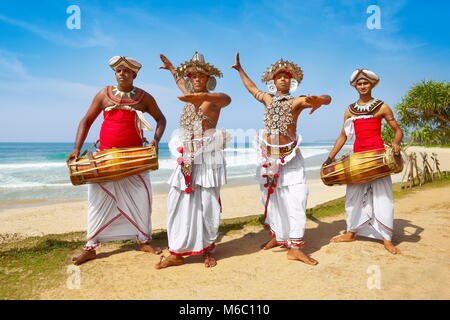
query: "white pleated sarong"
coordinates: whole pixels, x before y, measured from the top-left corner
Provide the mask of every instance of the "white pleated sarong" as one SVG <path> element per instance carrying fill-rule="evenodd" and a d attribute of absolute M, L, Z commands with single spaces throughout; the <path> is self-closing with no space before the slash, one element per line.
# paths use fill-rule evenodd
<path fill-rule="evenodd" d="M 393 230 L 393 213 L 394 201 L 392 191 L 392 183 L 390 175 L 367 183 L 352 185 L 347 185 L 346 190 L 346 203 L 345 205 L 347 217 L 347 231 L 357 233 L 357 235 L 379 239 L 383 239 L 391 241 Z"/>
<path fill-rule="evenodd" d="M 151 239 L 151 220 L 152 200 L 151 187 L 149 173 L 145 172 L 116 181 L 88 184 L 88 212 L 87 237 L 88 241 L 85 247 L 85 250 L 94 249 L 102 242 L 118 240 L 136 239 L 142 243 Z"/>
<path fill-rule="evenodd" d="M 286 162 L 280 165 L 278 173 L 277 185 L 272 194 L 268 195 L 268 188 L 264 187 L 266 180 L 262 175 L 264 170 L 259 163 L 256 172 L 256 178 L 259 182 L 262 193 L 262 202 L 265 207 L 264 224 L 270 228 L 271 233 L 276 239 L 278 244 L 283 244 L 289 247 L 299 247 L 303 245 L 303 238 L 306 225 L 306 211 L 308 192 L 304 168 L 304 160 L 298 146 L 292 152 L 292 156 L 285 158 Z"/>
<path fill-rule="evenodd" d="M 193 255 L 200 254 L 213 250 L 215 246 L 214 244 L 217 239 L 220 220 L 221 205 L 220 204 L 220 187 L 213 187 L 207 188 L 197 185 L 192 193 L 187 193 L 182 191 L 176 187 L 171 187 L 168 196 L 168 234 L 169 250 L 171 254 L 178 255 Z"/>
<path fill-rule="evenodd" d="M 215 241 L 217 240 L 221 209 L 220 193 L 220 189 L 226 182 L 226 165 L 225 158 L 221 150 L 208 150 L 198 156 L 193 167 L 191 179 L 191 186 L 193 191 L 190 193 L 185 193 L 186 186 L 184 177 L 182 173 L 180 164 L 175 169 L 168 182 L 170 186 L 168 197 L 168 211 L 167 226 L 169 248 L 168 249 L 171 254 L 180 256 L 195 255 L 213 251 L 215 247 Z"/>

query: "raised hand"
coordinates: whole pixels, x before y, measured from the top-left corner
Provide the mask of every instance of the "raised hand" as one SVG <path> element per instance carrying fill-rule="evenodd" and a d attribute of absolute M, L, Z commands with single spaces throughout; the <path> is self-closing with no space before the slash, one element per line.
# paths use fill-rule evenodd
<path fill-rule="evenodd" d="M 188 93 L 188 89 L 187 91 L 186 86 L 185 80 L 181 77 L 178 77 L 177 74 L 176 70 L 173 65 L 167 57 L 162 54 L 160 54 L 160 59 L 162 60 L 163 64 L 163 65 L 159 67 L 161 69 L 165 69 L 170 71 L 176 83 L 179 88 L 183 93 L 183 94 Z"/>
<path fill-rule="evenodd" d="M 162 54 L 160 54 L 160 59 L 162 60 L 163 64 L 163 65 L 158 68 L 162 69 L 170 70 L 174 69 L 173 65 L 167 57 L 166 57 Z"/>
<path fill-rule="evenodd" d="M 236 61 L 234 65 L 230 67 L 236 69 L 238 71 L 240 71 L 242 68 L 240 62 L 239 53 L 236 53 Z"/>

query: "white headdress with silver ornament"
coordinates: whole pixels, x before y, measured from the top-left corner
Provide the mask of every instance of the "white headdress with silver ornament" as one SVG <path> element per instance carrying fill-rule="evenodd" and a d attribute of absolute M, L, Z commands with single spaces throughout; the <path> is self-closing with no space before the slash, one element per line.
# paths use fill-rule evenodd
<path fill-rule="evenodd" d="M 108 63 L 111 68 L 115 71 L 119 66 L 124 66 L 128 68 L 137 73 L 139 73 L 138 72 L 142 66 L 139 62 L 134 59 L 130 57 L 119 56 L 115 56 L 110 59 Z"/>

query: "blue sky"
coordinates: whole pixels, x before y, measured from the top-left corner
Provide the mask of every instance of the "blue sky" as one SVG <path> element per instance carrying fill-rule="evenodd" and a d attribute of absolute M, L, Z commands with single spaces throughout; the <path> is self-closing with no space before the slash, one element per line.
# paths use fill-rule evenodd
<path fill-rule="evenodd" d="M 183 104 L 175 98 L 179 93 L 169 72 L 158 69 L 161 64 L 158 54 L 163 53 L 176 65 L 190 59 L 195 50 L 203 53 L 207 61 L 213 64 L 223 72 L 224 78 L 219 80 L 216 90 L 231 95 L 232 103 L 223 111 L 218 128 L 261 128 L 263 108 L 244 88 L 235 70 L 230 69 L 236 52 L 240 52 L 242 65 L 261 90 L 266 88 L 259 78 L 266 67 L 280 58 L 289 59 L 303 68 L 304 78 L 295 94 L 331 94 L 333 102 L 312 115 L 301 114 L 297 128 L 305 141 L 334 140 L 340 132 L 344 109 L 357 98 L 355 90 L 347 84 L 350 75 L 356 67 L 366 67 L 376 72 L 382 78 L 373 95 L 394 107 L 414 82 L 431 79 L 449 81 L 450 37 L 446 14 L 450 8 L 449 1 L 352 1 L 348 0 L 326 1 L 122 1 L 1 1 L 0 6 L 0 109 L 0 142 L 74 142 L 77 127 L 96 92 L 106 85 L 114 83 L 114 74 L 107 64 L 108 59 L 116 54 L 134 57 L 144 65 L 134 84 L 144 89 L 154 96 L 169 122 L 163 142 L 178 125 L 178 118 Z M 369 30 L 365 23 L 370 15 L 365 11 L 369 5 L 378 5 L 381 10 L 381 30 Z M 71 5 L 78 5 L 81 10 L 81 29 L 68 30 L 66 8 Z M 87 140 L 91 141 L 96 139 L 101 121 L 100 117 L 92 128 Z"/>

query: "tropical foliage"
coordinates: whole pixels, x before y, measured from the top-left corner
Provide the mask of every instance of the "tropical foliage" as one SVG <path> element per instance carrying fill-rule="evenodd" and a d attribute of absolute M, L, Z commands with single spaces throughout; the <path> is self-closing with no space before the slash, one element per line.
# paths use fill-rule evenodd
<path fill-rule="evenodd" d="M 414 84 L 402 99 L 401 103 L 395 106 L 394 110 L 398 116 L 398 121 L 405 133 L 409 133 L 409 142 L 420 144 L 441 144 L 445 145 L 450 143 L 450 81 L 438 82 L 431 80 Z M 383 138 L 385 142 L 391 142 L 394 135 L 392 130 L 386 123 L 383 127 Z"/>
<path fill-rule="evenodd" d="M 385 122 L 383 122 L 382 130 L 381 135 L 382 133 L 382 139 L 384 143 L 391 144 L 394 138 L 394 132 L 390 126 Z M 408 141 L 409 139 L 409 135 L 408 128 L 403 124 L 399 122 L 398 122 L 401 129 L 402 129 L 404 137 L 403 138 L 403 142 Z"/>

